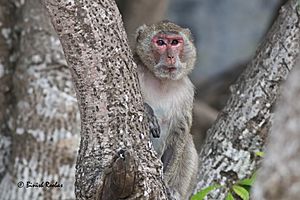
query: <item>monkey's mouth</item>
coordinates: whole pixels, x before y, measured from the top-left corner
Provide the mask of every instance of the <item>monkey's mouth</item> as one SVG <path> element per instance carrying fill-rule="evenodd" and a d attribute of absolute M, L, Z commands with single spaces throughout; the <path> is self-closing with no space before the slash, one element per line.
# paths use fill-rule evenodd
<path fill-rule="evenodd" d="M 178 69 L 175 67 L 169 67 L 166 69 L 170 72 L 176 71 Z"/>
<path fill-rule="evenodd" d="M 163 69 L 168 72 L 171 73 L 176 71 L 178 69 L 176 67 L 172 66 L 163 66 Z"/>

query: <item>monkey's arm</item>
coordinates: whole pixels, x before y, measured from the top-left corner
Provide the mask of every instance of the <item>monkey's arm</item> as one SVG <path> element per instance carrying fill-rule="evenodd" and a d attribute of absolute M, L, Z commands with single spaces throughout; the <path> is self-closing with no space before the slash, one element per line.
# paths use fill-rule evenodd
<path fill-rule="evenodd" d="M 173 172 L 178 165 L 178 163 L 182 158 L 183 151 L 187 141 L 187 138 L 190 133 L 191 122 L 192 120 L 191 114 L 187 114 L 187 115 L 180 119 L 172 123 L 174 123 L 174 124 L 172 129 L 167 139 L 166 147 L 161 159 L 162 160 L 164 169 L 163 168 L 164 173 L 168 176 L 173 174 Z"/>
<path fill-rule="evenodd" d="M 162 156 L 162 161 L 164 165 L 164 171 L 168 173 L 170 167 L 171 169 L 181 158 L 182 160 L 181 155 L 183 152 L 189 136 L 190 136 L 190 131 L 192 123 L 192 103 L 187 103 L 185 107 L 181 109 L 178 109 L 182 111 L 178 114 L 178 117 L 174 117 L 174 119 L 172 120 L 170 132 L 169 136 L 168 136 L 165 150 Z"/>
<path fill-rule="evenodd" d="M 157 119 L 155 115 L 154 116 L 154 112 L 150 105 L 146 103 L 144 103 L 144 105 L 146 116 L 148 119 L 150 130 L 150 132 L 154 138 L 159 138 L 160 136 L 160 127 Z"/>
<path fill-rule="evenodd" d="M 187 112 L 178 120 L 177 120 L 167 140 L 166 148 L 162 157 L 162 160 L 164 168 L 164 178 L 168 186 L 171 196 L 175 199 L 179 199 L 186 200 L 190 194 L 193 186 L 197 171 L 198 162 L 198 158 L 197 154 L 190 131 L 191 122 L 192 118 L 191 112 Z"/>

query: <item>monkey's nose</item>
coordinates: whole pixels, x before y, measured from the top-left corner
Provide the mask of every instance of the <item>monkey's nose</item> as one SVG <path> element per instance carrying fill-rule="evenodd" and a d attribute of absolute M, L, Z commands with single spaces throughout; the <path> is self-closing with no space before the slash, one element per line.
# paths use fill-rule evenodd
<path fill-rule="evenodd" d="M 168 60 L 167 58 L 168 62 L 168 64 L 175 64 L 175 60 L 174 56 L 168 56 Z"/>

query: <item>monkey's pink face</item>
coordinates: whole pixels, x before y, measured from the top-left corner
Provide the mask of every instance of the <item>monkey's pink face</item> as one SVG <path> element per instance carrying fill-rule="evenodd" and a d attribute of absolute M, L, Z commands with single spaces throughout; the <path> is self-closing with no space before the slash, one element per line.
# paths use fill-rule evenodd
<path fill-rule="evenodd" d="M 183 67 L 184 67 L 182 62 L 181 61 L 183 51 L 184 47 L 184 40 L 182 36 L 178 34 L 167 34 L 159 33 L 152 38 L 152 50 L 156 66 L 155 64 L 154 69 L 154 73 L 162 78 L 175 79 L 177 79 L 180 74 Z"/>

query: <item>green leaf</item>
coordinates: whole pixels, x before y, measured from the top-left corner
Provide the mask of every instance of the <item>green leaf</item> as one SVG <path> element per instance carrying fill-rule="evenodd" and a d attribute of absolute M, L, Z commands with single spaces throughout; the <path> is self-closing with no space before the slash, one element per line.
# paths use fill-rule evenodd
<path fill-rule="evenodd" d="M 255 180 L 253 180 L 250 178 L 245 178 L 247 179 L 243 179 L 237 182 L 237 184 L 242 185 L 252 186 L 252 185 L 254 181 Z"/>
<path fill-rule="evenodd" d="M 241 185 L 252 186 L 254 182 L 256 179 L 256 172 L 254 172 L 252 176 L 249 178 L 243 179 L 237 182 L 238 185 Z"/>
<path fill-rule="evenodd" d="M 209 186 L 201 190 L 197 193 L 191 197 L 191 200 L 203 200 L 206 196 L 207 194 L 216 189 L 222 187 L 219 185 L 211 185 L 213 186 Z"/>
<path fill-rule="evenodd" d="M 231 192 L 228 192 L 228 193 L 225 200 L 234 200 L 234 198 Z"/>
<path fill-rule="evenodd" d="M 234 192 L 244 200 L 249 200 L 249 193 L 246 189 L 242 187 L 237 185 L 233 185 L 233 188 L 232 188 Z"/>
<path fill-rule="evenodd" d="M 260 151 L 255 152 L 256 155 L 260 157 L 264 157 L 265 155 L 265 153 Z"/>

